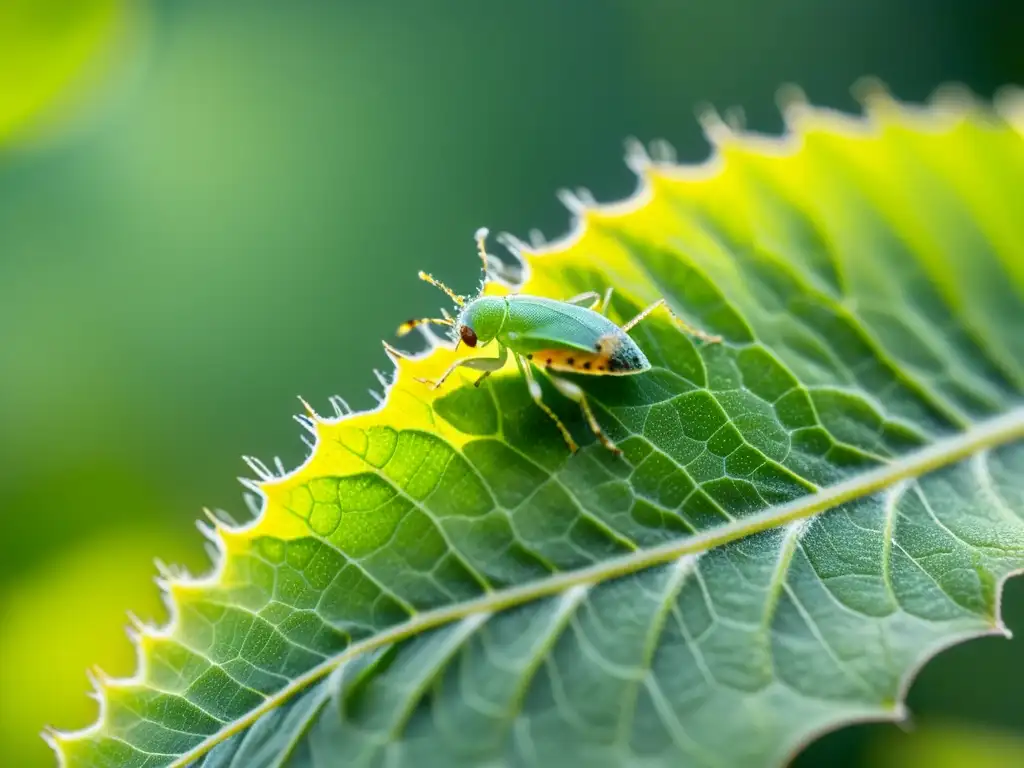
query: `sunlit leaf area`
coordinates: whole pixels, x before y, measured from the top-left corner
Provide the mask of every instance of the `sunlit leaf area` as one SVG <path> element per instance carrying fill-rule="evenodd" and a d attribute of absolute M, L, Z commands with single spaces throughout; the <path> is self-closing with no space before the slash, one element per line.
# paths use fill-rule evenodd
<path fill-rule="evenodd" d="M 923 14 L 913 2 L 724 4 L 698 9 L 655 2 L 525 2 L 499 9 L 464 3 L 101 2 L 0 4 L 0 520 L 0 763 L 20 766 L 503 765 L 1017 765 L 1024 750 L 1020 667 L 1021 586 L 1008 577 L 1024 564 L 1024 196 L 1024 68 L 1013 32 L 1021 12 L 994 1 Z M 540 395 L 582 450 L 573 454 L 512 363 L 477 387 L 464 367 L 436 391 L 425 386 L 458 358 L 496 353 L 418 334 L 395 338 L 400 321 L 459 309 L 415 275 L 423 268 L 470 297 L 481 283 L 473 231 L 489 225 L 493 254 L 516 273 L 500 280 L 494 259 L 485 295 L 524 293 L 558 299 L 614 288 L 600 310 L 619 325 L 662 297 L 683 325 L 661 308 L 629 332 L 650 368 L 632 377 L 537 373 Z M 581 392 L 618 455 L 602 445 L 567 392 Z"/>

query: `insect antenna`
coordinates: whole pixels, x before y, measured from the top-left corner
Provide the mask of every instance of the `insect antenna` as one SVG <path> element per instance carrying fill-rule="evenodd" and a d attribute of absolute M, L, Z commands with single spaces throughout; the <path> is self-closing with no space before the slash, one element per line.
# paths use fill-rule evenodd
<path fill-rule="evenodd" d="M 485 227 L 481 227 L 476 232 L 474 236 L 479 256 L 482 262 L 483 282 L 486 283 L 489 277 L 492 268 L 492 264 L 496 262 L 500 265 L 500 261 L 490 255 L 486 249 L 486 241 L 490 231 Z"/>
<path fill-rule="evenodd" d="M 438 288 L 451 298 L 455 304 L 461 307 L 465 306 L 465 298 L 457 294 L 446 285 L 429 274 L 421 270 L 418 274 L 420 279 Z"/>
<path fill-rule="evenodd" d="M 397 336 L 404 336 L 414 329 L 422 325 L 429 324 L 434 324 L 452 327 L 456 323 L 453 319 L 449 317 L 443 318 L 423 318 L 411 319 L 402 324 L 397 331 Z"/>

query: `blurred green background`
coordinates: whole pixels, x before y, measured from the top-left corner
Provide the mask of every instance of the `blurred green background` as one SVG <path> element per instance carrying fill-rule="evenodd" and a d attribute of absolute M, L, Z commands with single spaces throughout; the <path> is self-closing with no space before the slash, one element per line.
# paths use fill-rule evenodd
<path fill-rule="evenodd" d="M 134 669 L 124 610 L 159 619 L 164 612 L 152 580 L 154 555 L 202 571 L 207 560 L 192 522 L 205 504 L 247 517 L 235 476 L 246 472 L 239 455 L 280 456 L 289 467 L 301 459 L 296 393 L 325 410 L 328 395 L 342 393 L 354 406 L 369 406 L 374 367 L 388 368 L 379 342 L 405 317 L 436 310 L 438 297 L 414 278 L 425 267 L 467 292 L 477 278 L 471 236 L 480 224 L 526 236 L 532 227 L 557 237 L 569 223 L 553 192 L 582 184 L 604 201 L 630 193 L 634 180 L 621 160 L 624 137 L 667 138 L 685 159 L 702 160 L 708 149 L 693 116 L 697 104 L 742 105 L 754 129 L 781 130 L 774 94 L 782 83 L 798 82 L 816 103 L 856 110 L 849 88 L 860 75 L 879 75 L 900 98 L 921 100 L 942 82 L 961 81 L 986 98 L 1003 83 L 1024 82 L 1024 15 L 1019 0 L 663 0 L 431 0 L 181 0 L 146 3 L 105 0 L 0 0 L 0 637 L 0 766 L 50 765 L 53 759 L 36 734 L 45 723 L 80 728 L 96 715 L 84 671 L 91 662 L 120 675 Z M 983 640 L 950 651 L 926 668 L 909 694 L 917 727 L 860 726 L 826 737 L 798 759 L 799 765 L 1024 765 L 1024 641 Z M 1006 590 L 1008 626 L 1024 632 L 1024 582 Z"/>

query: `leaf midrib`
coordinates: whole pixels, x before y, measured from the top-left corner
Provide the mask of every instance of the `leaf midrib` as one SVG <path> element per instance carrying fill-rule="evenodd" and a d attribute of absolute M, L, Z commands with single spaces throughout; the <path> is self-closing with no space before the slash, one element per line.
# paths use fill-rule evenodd
<path fill-rule="evenodd" d="M 745 537 L 803 519 L 910 479 L 916 478 L 984 451 L 1024 438 L 1024 408 L 1023 404 L 999 416 L 976 424 L 965 430 L 854 477 L 795 500 L 720 526 L 651 548 L 637 550 L 579 570 L 560 573 L 510 588 L 490 592 L 474 599 L 417 614 L 405 622 L 351 645 L 344 651 L 310 670 L 267 699 L 262 704 L 177 759 L 171 766 L 185 766 L 201 757 L 219 743 L 249 727 L 258 719 L 353 657 L 382 646 L 409 638 L 425 631 L 477 613 L 492 613 L 560 593 L 577 586 L 592 585 L 691 555 L 696 555 Z"/>

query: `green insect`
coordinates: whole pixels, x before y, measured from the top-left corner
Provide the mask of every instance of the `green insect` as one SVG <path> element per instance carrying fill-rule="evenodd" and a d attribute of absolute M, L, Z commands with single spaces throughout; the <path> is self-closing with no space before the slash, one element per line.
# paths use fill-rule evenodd
<path fill-rule="evenodd" d="M 532 368 L 542 369 L 559 393 L 579 404 L 586 420 L 599 441 L 612 452 L 621 455 L 621 450 L 603 433 L 581 386 L 554 373 L 570 373 L 603 376 L 635 375 L 651 369 L 651 363 L 627 333 L 659 307 L 665 306 L 677 323 L 693 335 L 711 343 L 720 341 L 720 337 L 709 335 L 682 322 L 667 306 L 664 298 L 657 300 L 620 328 L 607 317 L 612 290 L 608 288 L 603 298 L 597 292 L 586 292 L 562 301 L 521 294 L 468 298 L 459 295 L 429 274 L 420 271 L 419 277 L 444 291 L 460 309 L 457 317 L 411 319 L 397 330 L 402 336 L 418 326 L 429 323 L 452 327 L 458 342 L 473 348 L 497 342 L 497 357 L 474 357 L 455 361 L 437 381 L 420 380 L 436 389 L 458 368 L 463 367 L 482 372 L 475 385 L 505 366 L 510 353 L 526 382 L 532 399 L 556 424 L 569 448 L 574 454 L 579 448 L 564 424 L 542 398 L 542 389 L 535 379 Z M 479 229 L 475 236 L 486 279 L 490 257 L 486 250 L 487 229 Z"/>

